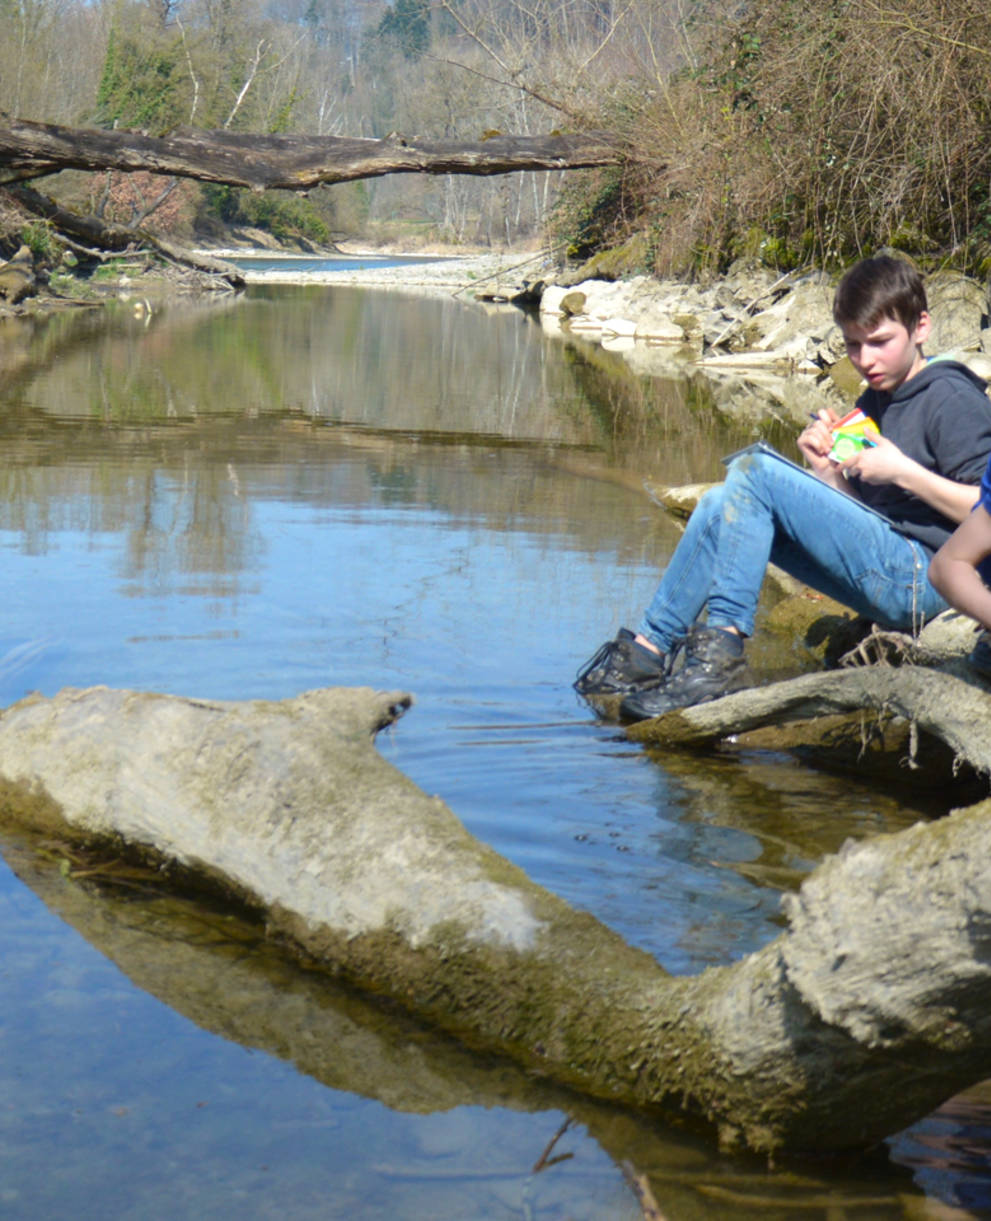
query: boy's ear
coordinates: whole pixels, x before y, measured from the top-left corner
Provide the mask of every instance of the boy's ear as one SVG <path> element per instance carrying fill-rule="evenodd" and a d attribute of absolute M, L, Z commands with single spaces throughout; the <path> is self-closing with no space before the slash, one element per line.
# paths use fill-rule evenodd
<path fill-rule="evenodd" d="M 922 311 L 917 321 L 913 336 L 914 343 L 921 346 L 928 339 L 931 329 L 931 319 L 928 311 Z"/>

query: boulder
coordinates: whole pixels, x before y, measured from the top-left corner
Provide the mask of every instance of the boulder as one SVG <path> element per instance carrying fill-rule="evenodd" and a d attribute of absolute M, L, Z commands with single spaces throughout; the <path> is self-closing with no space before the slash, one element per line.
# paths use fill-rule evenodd
<path fill-rule="evenodd" d="M 0 264 L 0 296 L 10 304 L 16 304 L 35 293 L 37 288 L 33 257 L 29 248 L 22 244 L 11 259 Z"/>
<path fill-rule="evenodd" d="M 566 286 L 559 284 L 548 284 L 544 288 L 540 297 L 539 312 L 543 314 L 560 316 L 563 312 L 561 306 L 564 299 L 570 291 Z"/>
<path fill-rule="evenodd" d="M 943 271 L 934 273 L 926 278 L 926 292 L 933 324 L 931 334 L 926 346 L 927 352 L 932 355 L 954 352 L 980 352 L 982 345 L 982 330 L 988 325 L 989 305 L 987 291 L 976 281 L 959 273 Z"/>
<path fill-rule="evenodd" d="M 824 274 L 819 273 L 798 279 L 788 292 L 771 305 L 755 314 L 752 321 L 753 328 L 758 337 L 753 346 L 761 351 L 782 350 L 793 353 L 800 358 L 812 358 L 835 327 L 832 316 L 833 283 Z"/>

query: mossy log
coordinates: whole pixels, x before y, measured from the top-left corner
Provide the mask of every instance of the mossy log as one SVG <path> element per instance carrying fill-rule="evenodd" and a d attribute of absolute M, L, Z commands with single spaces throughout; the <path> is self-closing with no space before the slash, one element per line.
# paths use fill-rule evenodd
<path fill-rule="evenodd" d="M 361 690 L 321 690 L 278 702 L 225 703 L 96 688 L 25 699 L 0 714 L 0 815 L 64 837 L 122 842 L 164 868 L 233 894 L 263 913 L 271 935 L 311 965 L 393 1000 L 471 1045 L 511 1056 L 526 1068 L 597 1097 L 649 1109 L 679 1108 L 715 1126 L 723 1142 L 764 1150 L 834 1149 L 873 1143 L 926 1113 L 956 1091 L 991 1074 L 991 875 L 984 864 L 991 846 L 991 802 L 841 851 L 818 868 L 786 904 L 788 927 L 776 940 L 737 964 L 677 978 L 587 914 L 576 911 L 473 837 L 439 799 L 429 797 L 376 753 L 373 736 L 409 706 L 409 696 Z"/>

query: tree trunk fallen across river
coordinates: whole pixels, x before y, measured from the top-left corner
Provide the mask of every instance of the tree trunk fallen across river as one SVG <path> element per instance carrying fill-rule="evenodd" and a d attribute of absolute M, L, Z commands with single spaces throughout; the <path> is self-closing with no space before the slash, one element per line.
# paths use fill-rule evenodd
<path fill-rule="evenodd" d="M 579 913 L 469 834 L 443 802 L 428 796 L 377 754 L 372 738 L 410 705 L 408 695 L 327 688 L 279 702 L 218 702 L 96 688 L 27 699 L 0 713 L 0 813 L 6 819 L 65 836 L 123 841 L 184 881 L 206 882 L 265 912 L 270 933 L 307 961 L 375 993 L 386 995 L 474 1047 L 508 1054 L 528 1068 L 596 1096 L 649 1109 L 678 1107 L 715 1125 L 724 1144 L 769 1151 L 840 1148 L 874 1143 L 991 1072 L 991 802 L 842 850 L 812 873 L 785 906 L 789 926 L 775 941 L 739 962 L 692 977 L 673 977 L 586 913 Z"/>

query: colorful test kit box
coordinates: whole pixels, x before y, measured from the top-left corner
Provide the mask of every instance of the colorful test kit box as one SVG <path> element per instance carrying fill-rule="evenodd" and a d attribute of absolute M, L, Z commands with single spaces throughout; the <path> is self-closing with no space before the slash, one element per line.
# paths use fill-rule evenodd
<path fill-rule="evenodd" d="M 880 434 L 875 423 L 861 410 L 855 409 L 838 421 L 831 430 L 834 440 L 828 456 L 835 461 L 841 462 L 868 447 L 876 445 Z"/>

